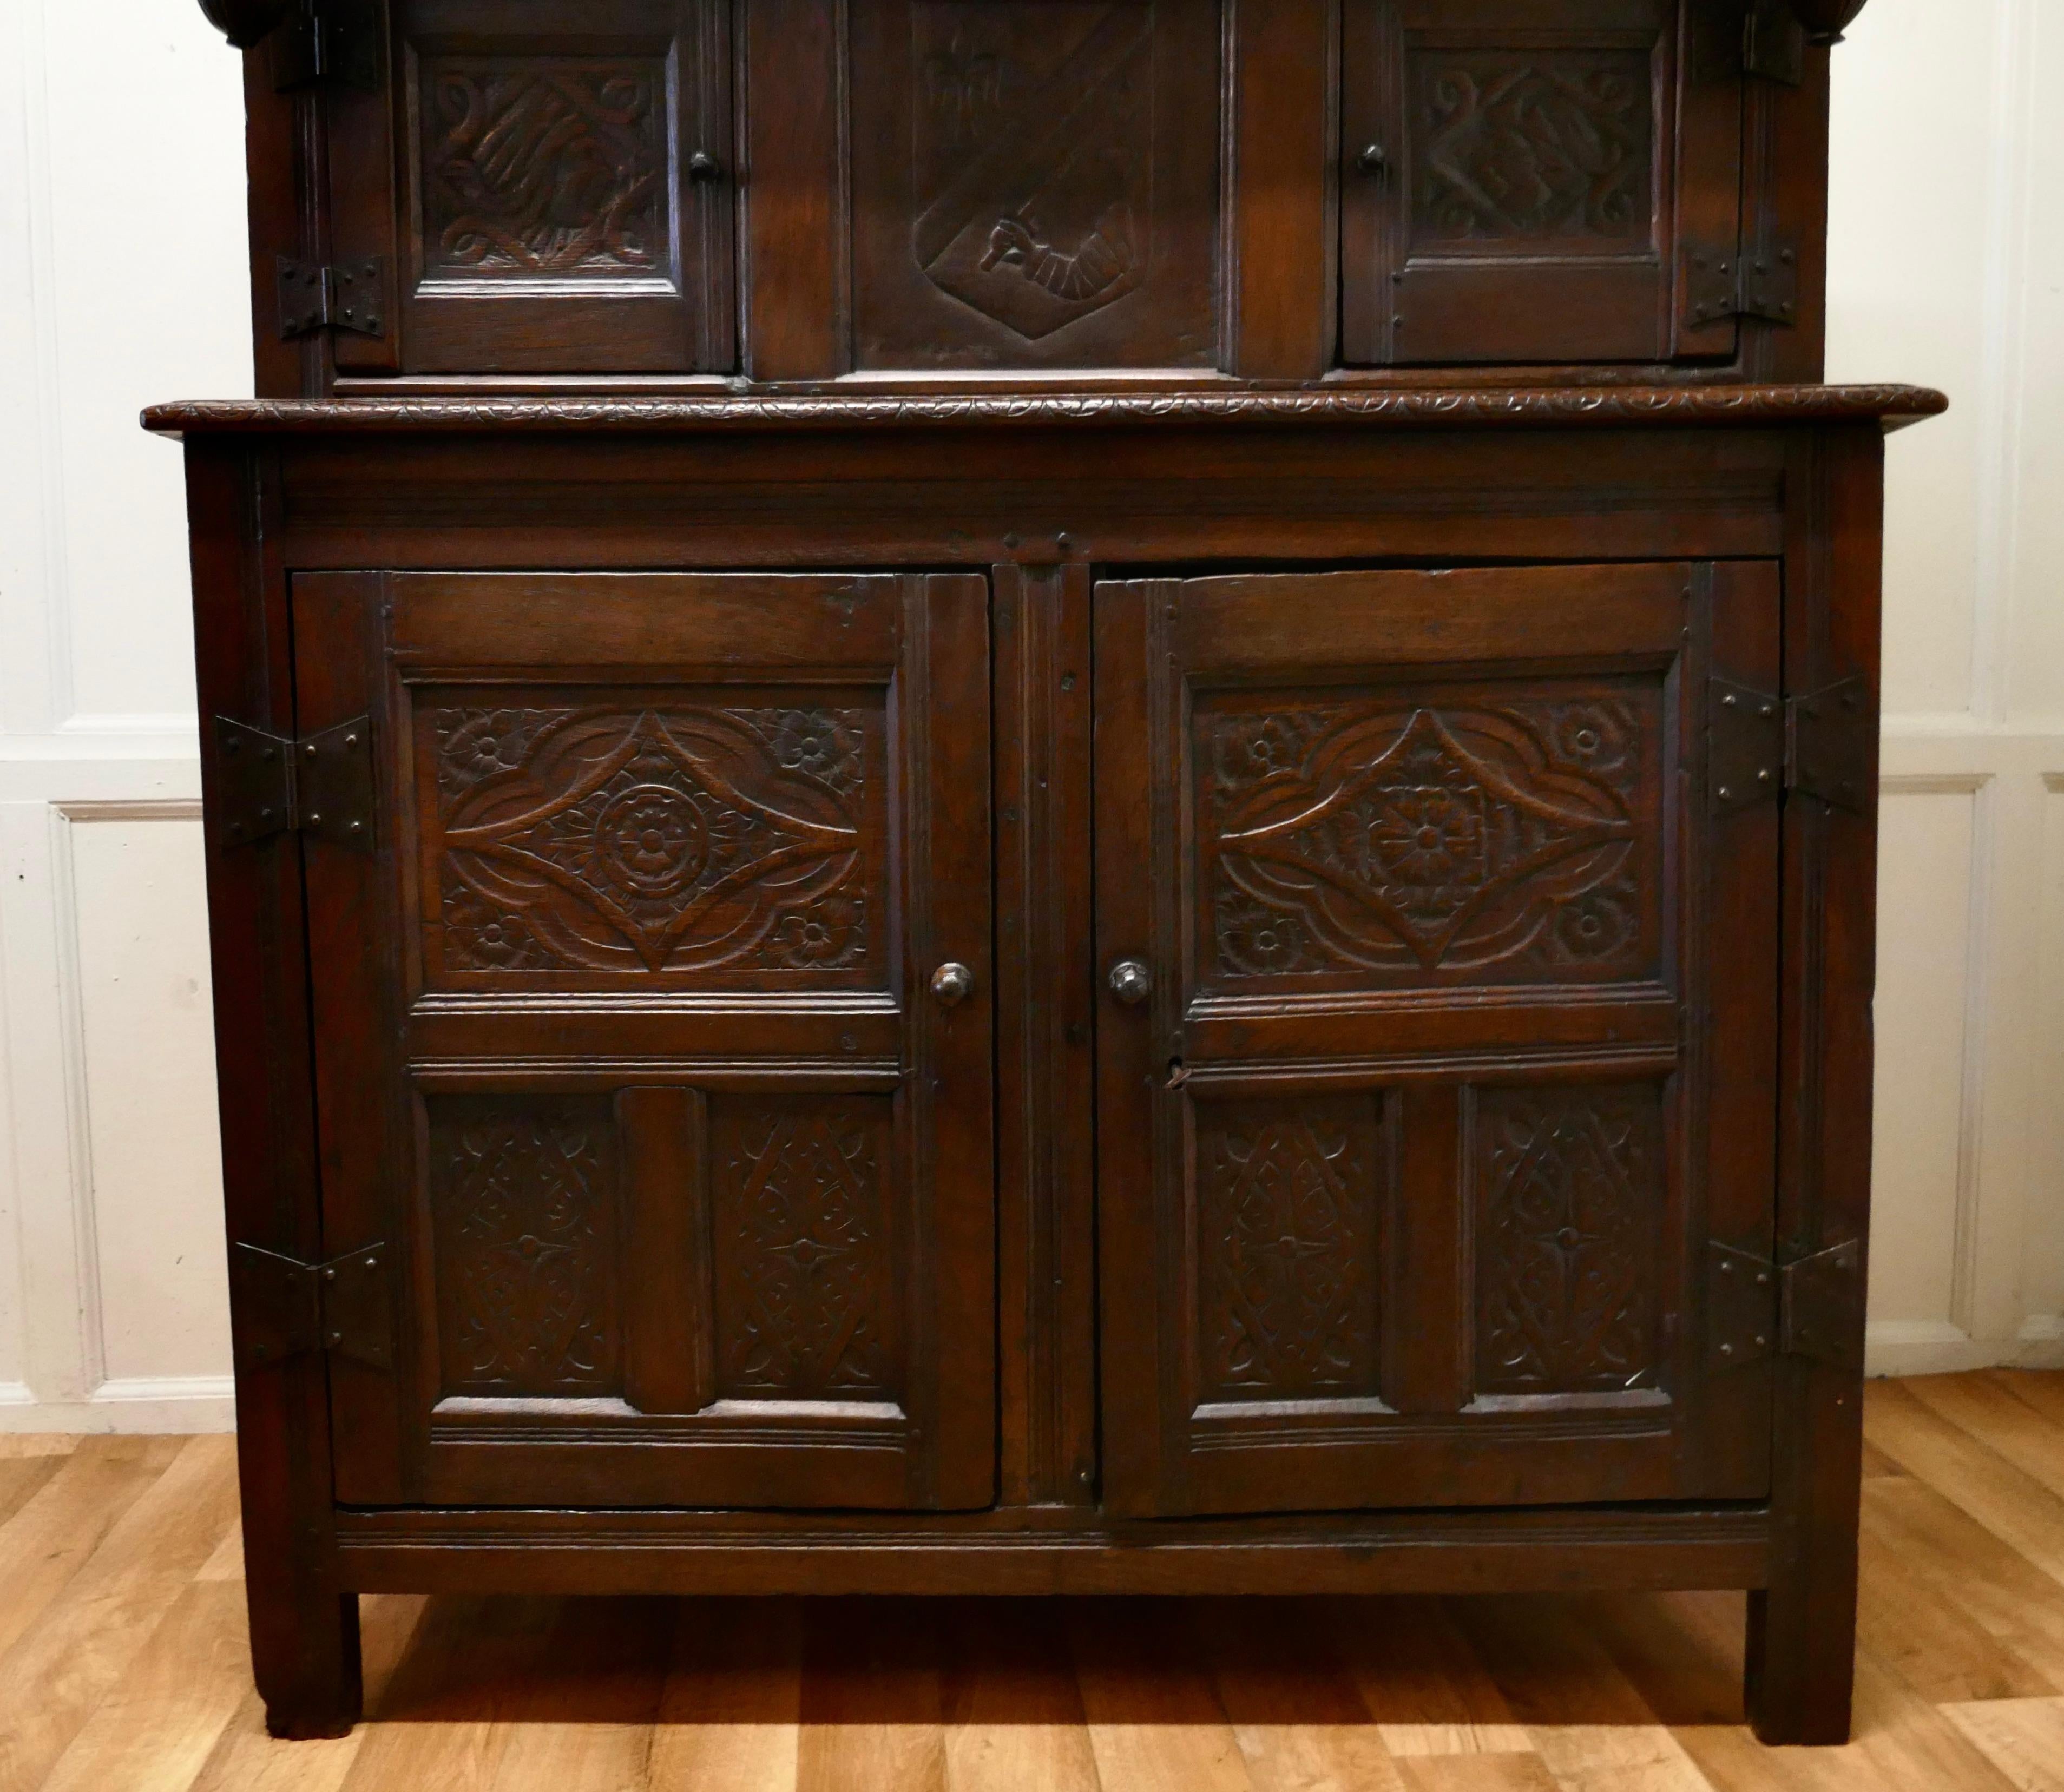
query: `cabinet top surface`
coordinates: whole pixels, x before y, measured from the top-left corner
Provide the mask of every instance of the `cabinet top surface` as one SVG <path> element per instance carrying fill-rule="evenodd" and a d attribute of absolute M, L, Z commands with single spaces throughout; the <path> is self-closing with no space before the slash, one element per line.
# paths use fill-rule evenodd
<path fill-rule="evenodd" d="M 1893 429 L 1944 413 L 1949 401 L 1941 392 L 1889 384 L 1550 387 L 1523 389 L 1288 389 L 1106 393 L 1018 391 L 913 395 L 732 394 L 686 398 L 574 397 L 185 401 L 151 407 L 142 414 L 146 429 L 174 436 L 531 430 L 687 432 L 986 425 L 1310 425 L 1387 428 L 1531 426 L 1677 426 L 1881 422 Z"/>

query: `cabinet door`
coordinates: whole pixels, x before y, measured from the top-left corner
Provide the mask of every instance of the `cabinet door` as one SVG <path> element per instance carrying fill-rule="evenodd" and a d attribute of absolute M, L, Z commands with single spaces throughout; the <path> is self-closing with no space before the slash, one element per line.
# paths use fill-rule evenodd
<path fill-rule="evenodd" d="M 970 1508 L 993 1497 L 994 1338 L 986 582 L 971 577 L 397 575 L 300 575 L 293 592 L 300 729 L 305 736 L 369 717 L 376 788 L 371 851 L 317 826 L 306 837 L 325 1240 L 332 1254 L 390 1247 L 393 1365 L 333 1357 L 339 1496 L 368 1502 Z"/>
<path fill-rule="evenodd" d="M 1780 639 L 1777 574 L 1767 566 L 1646 566 L 1247 576 L 1100 586 L 1095 658 L 1098 940 L 1109 985 L 1099 1021 L 1099 1186 L 1107 1497 L 1123 1512 L 1163 1513 L 1762 1496 L 1768 1487 L 1769 1365 L 1725 1367 L 1704 1298 L 1715 1246 L 1770 1256 L 1776 1170 L 1778 805 L 1711 795 L 1704 719 L 1711 678 L 1774 691 Z"/>
<path fill-rule="evenodd" d="M 1348 0 L 1344 18 L 1341 187 L 1344 356 L 1350 364 L 1577 363 L 1731 355 L 1737 336 L 1731 305 L 1718 305 L 1696 271 L 1733 264 L 1739 236 L 1742 12 L 1738 0 Z"/>
<path fill-rule="evenodd" d="M 348 271 L 377 248 L 390 254 L 400 300 L 398 352 L 353 329 L 336 336 L 340 367 L 421 372 L 578 372 L 728 370 L 736 360 L 733 154 L 728 5 L 704 0 L 392 0 L 385 92 L 376 96 L 341 87 L 333 109 L 336 252 Z"/>

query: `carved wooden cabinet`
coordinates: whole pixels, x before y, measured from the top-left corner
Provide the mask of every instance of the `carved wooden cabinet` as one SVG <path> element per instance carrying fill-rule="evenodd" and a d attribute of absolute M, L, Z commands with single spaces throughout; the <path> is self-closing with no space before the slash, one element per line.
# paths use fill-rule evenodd
<path fill-rule="evenodd" d="M 256 1677 L 280 1734 L 332 1734 L 358 1715 L 356 1597 L 363 1590 L 1236 1591 L 1721 1587 L 1750 1592 L 1749 1713 L 1772 1741 L 1832 1741 L 1848 1725 L 1868 1182 L 1881 437 L 1936 394 L 1820 385 L 1828 44 L 1856 6 L 1715 0 L 212 0 L 246 58 L 258 398 L 154 411 L 187 454 L 245 1520 Z"/>

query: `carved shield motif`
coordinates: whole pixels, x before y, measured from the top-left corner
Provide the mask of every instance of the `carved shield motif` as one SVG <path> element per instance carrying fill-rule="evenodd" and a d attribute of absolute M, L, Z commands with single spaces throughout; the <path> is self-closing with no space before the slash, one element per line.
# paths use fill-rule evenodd
<path fill-rule="evenodd" d="M 917 264 L 939 288 L 1027 340 L 1037 340 L 1112 304 L 1140 285 L 1151 260 L 1152 8 L 1150 5 L 1059 3 L 981 6 L 934 2 L 913 7 L 913 62 L 918 77 L 913 115 L 917 215 L 912 243 Z"/>

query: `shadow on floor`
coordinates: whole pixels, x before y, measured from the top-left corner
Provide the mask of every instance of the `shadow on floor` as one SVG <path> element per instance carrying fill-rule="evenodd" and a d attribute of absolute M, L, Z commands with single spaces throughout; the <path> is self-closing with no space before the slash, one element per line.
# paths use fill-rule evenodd
<path fill-rule="evenodd" d="M 1743 1598 L 1739 1593 L 1409 1599 L 868 1599 L 388 1597 L 365 1601 L 369 1717 L 379 1722 L 907 1725 L 1259 1724 L 1483 1728 L 1518 1725 L 1739 1724 Z"/>

